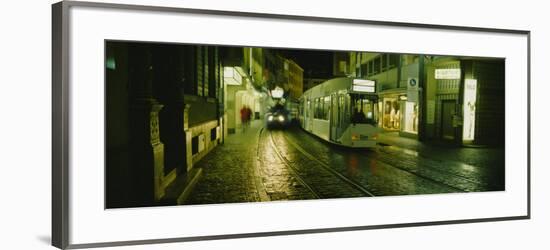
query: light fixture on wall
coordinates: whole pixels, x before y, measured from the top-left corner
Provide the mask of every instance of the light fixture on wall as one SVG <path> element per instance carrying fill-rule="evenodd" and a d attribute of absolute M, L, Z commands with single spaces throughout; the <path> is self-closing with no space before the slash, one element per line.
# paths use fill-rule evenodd
<path fill-rule="evenodd" d="M 224 67 L 224 82 L 228 85 L 242 85 L 242 76 L 236 68 L 237 67 Z"/>

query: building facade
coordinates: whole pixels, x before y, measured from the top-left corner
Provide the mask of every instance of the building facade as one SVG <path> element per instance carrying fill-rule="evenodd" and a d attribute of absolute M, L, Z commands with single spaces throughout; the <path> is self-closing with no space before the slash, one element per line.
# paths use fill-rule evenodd
<path fill-rule="evenodd" d="M 424 99 L 426 103 L 424 107 L 425 116 L 425 138 L 445 140 L 462 145 L 504 145 L 505 102 L 505 68 L 504 59 L 443 57 L 431 57 L 427 60 L 425 69 L 426 79 Z"/>
<path fill-rule="evenodd" d="M 379 114 L 379 126 L 385 130 L 397 132 L 401 136 L 410 137 L 422 140 L 435 140 L 457 145 L 504 145 L 504 60 L 497 58 L 485 58 L 440 56 L 408 55 L 385 53 L 351 52 L 346 56 L 335 56 L 334 70 L 338 69 L 338 74 L 368 79 L 376 81 L 379 95 L 378 110 Z"/>
<path fill-rule="evenodd" d="M 107 207 L 145 206 L 177 203 L 186 187 L 192 184 L 194 179 L 200 174 L 192 166 L 217 145 L 223 142 L 222 131 L 223 117 L 221 112 L 223 72 L 218 46 L 202 46 L 116 42 L 107 42 L 106 57 L 106 171 Z"/>

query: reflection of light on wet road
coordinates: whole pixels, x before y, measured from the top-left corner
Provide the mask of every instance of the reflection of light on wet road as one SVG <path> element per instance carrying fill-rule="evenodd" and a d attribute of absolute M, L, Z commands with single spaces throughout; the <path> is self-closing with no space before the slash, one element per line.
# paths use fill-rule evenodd
<path fill-rule="evenodd" d="M 387 146 L 387 148 L 392 150 L 401 152 L 406 154 L 409 155 L 417 157 L 418 156 L 418 152 L 416 151 L 404 148 L 400 148 L 393 146 Z"/>
<path fill-rule="evenodd" d="M 359 159 L 358 158 L 355 154 L 351 154 L 348 160 L 348 162 L 347 167 L 348 165 L 347 171 L 348 176 L 356 176 L 358 172 Z"/>
<path fill-rule="evenodd" d="M 376 175 L 377 169 L 378 165 L 377 167 L 377 162 L 373 160 L 369 160 L 369 166 L 370 170 L 373 175 Z"/>
<path fill-rule="evenodd" d="M 347 175 L 350 177 L 354 177 L 359 176 L 361 171 L 366 171 L 364 170 L 369 169 L 372 174 L 376 175 L 377 168 L 377 164 L 376 161 L 367 156 L 363 155 L 360 155 L 356 153 L 351 153 L 347 158 L 347 165 L 346 163 L 347 169 Z"/>
<path fill-rule="evenodd" d="M 467 171 L 471 172 L 476 170 L 476 167 L 468 164 L 462 163 L 460 163 L 460 165 L 461 169 Z"/>

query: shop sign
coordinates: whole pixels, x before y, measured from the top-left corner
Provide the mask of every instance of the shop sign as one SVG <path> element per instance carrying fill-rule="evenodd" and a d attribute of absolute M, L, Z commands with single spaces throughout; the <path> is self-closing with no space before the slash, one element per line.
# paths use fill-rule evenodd
<path fill-rule="evenodd" d="M 452 69 L 435 69 L 435 79 L 460 79 L 461 71 L 459 68 L 456 68 Z"/>

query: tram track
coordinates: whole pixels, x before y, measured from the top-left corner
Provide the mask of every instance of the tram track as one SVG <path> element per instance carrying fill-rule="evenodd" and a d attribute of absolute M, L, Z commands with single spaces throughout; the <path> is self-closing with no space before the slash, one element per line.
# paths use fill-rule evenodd
<path fill-rule="evenodd" d="M 491 186 L 485 182 L 471 179 L 463 174 L 457 173 L 456 172 L 443 169 L 435 167 L 430 164 L 424 164 L 423 168 L 430 171 L 436 172 L 442 175 L 446 175 L 456 179 L 458 179 L 476 186 L 482 186 L 486 189 Z M 381 160 L 392 166 L 396 167 L 396 166 L 393 158 L 401 154 L 398 152 L 391 152 L 387 150 L 382 146 L 380 146 L 375 149 L 382 156 Z M 408 156 L 403 157 L 406 162 L 411 162 L 414 164 L 414 160 L 405 153 L 404 154 Z M 398 168 L 404 171 L 413 171 L 406 167 L 397 167 Z M 428 159 L 420 154 L 415 157 L 422 157 Z M 465 191 L 473 191 L 471 190 L 462 190 Z"/>
<path fill-rule="evenodd" d="M 379 154 L 379 160 L 386 165 L 397 170 L 402 171 L 414 176 L 425 180 L 438 185 L 444 186 L 450 189 L 454 190 L 458 192 L 467 192 L 472 190 L 467 190 L 457 187 L 436 179 L 432 177 L 420 174 L 418 169 L 412 169 L 409 167 L 403 167 L 395 164 L 395 160 L 390 158 L 395 155 L 385 152 L 377 147 L 374 151 Z M 476 184 L 480 184 L 480 183 L 469 179 L 460 175 L 450 172 L 442 170 L 429 166 L 423 166 L 431 171 L 440 173 L 444 175 L 451 176 L 454 178 L 459 179 L 465 182 Z M 285 135 L 285 137 L 289 143 L 298 147 L 302 149 L 302 151 L 306 152 L 305 150 L 290 138 Z M 321 162 L 328 167 L 328 164 L 316 158 L 315 159 L 316 161 Z M 331 168 L 335 172 L 337 171 Z"/>
<path fill-rule="evenodd" d="M 323 197 L 317 192 L 306 182 L 303 179 L 297 172 L 297 169 L 295 168 L 290 164 L 289 163 L 287 159 L 282 156 L 280 152 L 275 145 L 270 135 L 269 145 L 273 148 L 275 153 L 280 159 L 288 169 L 291 174 L 293 175 L 294 179 L 298 182 L 311 193 L 314 198 L 319 199 Z M 260 131 L 259 138 L 259 143 L 261 140 L 262 134 L 264 133 L 264 129 L 263 127 Z M 259 145 L 257 153 L 258 157 L 261 153 L 259 149 L 261 148 L 260 147 Z"/>
<path fill-rule="evenodd" d="M 336 179 L 346 184 L 350 188 L 361 194 L 362 197 L 366 196 L 370 197 L 374 197 L 375 195 L 364 187 L 358 183 L 343 175 L 333 169 L 327 164 L 319 160 L 304 149 L 298 145 L 290 141 L 284 134 L 283 136 L 286 142 L 297 150 L 303 156 L 309 160 L 318 163 L 313 166 L 316 166 L 322 171 L 318 174 L 321 175 L 321 172 L 328 173 L 328 175 L 324 178 Z M 331 198 L 317 192 L 314 188 L 307 184 L 305 180 L 300 175 L 300 170 L 293 166 L 290 160 L 283 155 L 281 151 L 277 146 L 277 144 L 273 136 L 273 132 L 271 130 L 269 134 L 270 139 L 270 143 L 273 148 L 280 159 L 291 169 L 296 176 L 300 176 L 299 178 L 312 192 L 316 193 L 319 198 Z"/>
<path fill-rule="evenodd" d="M 390 156 L 381 156 L 380 160 L 387 165 L 396 169 L 406 172 L 419 178 L 421 178 L 436 184 L 440 185 L 445 186 L 458 192 L 466 192 L 469 191 L 444 182 L 429 176 L 418 173 L 420 171 L 417 169 L 411 169 L 407 167 L 403 167 L 396 164 L 390 158 Z M 470 182 L 470 180 L 465 179 L 461 176 L 453 175 L 454 178 L 459 178 L 464 180 L 468 182 Z M 438 171 L 437 172 L 441 173 L 444 171 Z M 432 169 L 429 170 L 436 172 Z M 379 153 L 382 151 L 378 151 Z M 451 174 L 445 173 L 449 175 Z"/>

